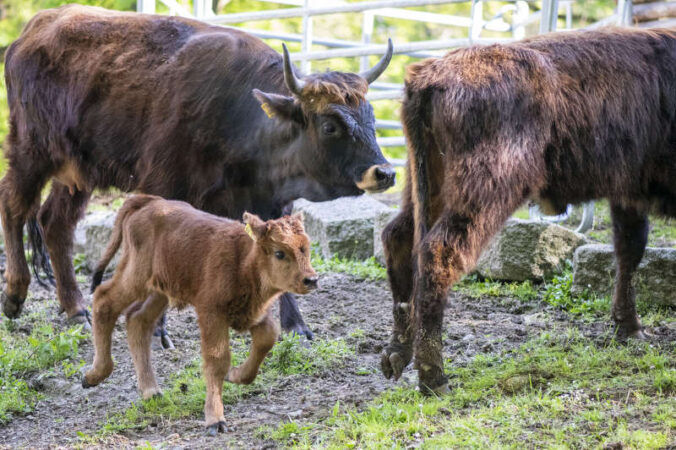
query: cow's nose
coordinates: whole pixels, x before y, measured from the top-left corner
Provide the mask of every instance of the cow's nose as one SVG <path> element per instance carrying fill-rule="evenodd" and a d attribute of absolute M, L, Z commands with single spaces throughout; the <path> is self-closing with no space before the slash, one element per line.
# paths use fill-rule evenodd
<path fill-rule="evenodd" d="M 387 166 L 381 166 L 376 168 L 375 173 L 376 179 L 380 185 L 386 184 L 391 185 L 394 181 L 396 174 L 395 170 L 391 167 Z"/>
<path fill-rule="evenodd" d="M 307 288 L 313 289 L 317 288 L 318 284 L 318 278 L 319 277 L 315 276 L 314 277 L 310 277 L 304 278 L 303 283 Z"/>

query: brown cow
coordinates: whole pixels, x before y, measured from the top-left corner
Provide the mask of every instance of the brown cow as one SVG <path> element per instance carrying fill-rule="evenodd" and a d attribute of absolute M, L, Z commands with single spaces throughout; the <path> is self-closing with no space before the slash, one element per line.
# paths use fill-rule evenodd
<path fill-rule="evenodd" d="M 82 383 L 84 387 L 95 386 L 108 377 L 114 368 L 111 353 L 111 336 L 118 316 L 133 303 L 138 302 L 126 312 L 127 337 L 143 399 L 160 393 L 150 362 L 150 343 L 154 324 L 168 305 L 179 308 L 191 305 L 195 308 L 200 329 L 204 374 L 207 386 L 205 413 L 206 426 L 211 434 L 225 430 L 221 393 L 224 378 L 233 383 L 249 384 L 255 379 L 259 366 L 277 339 L 279 328 L 269 311 L 271 304 L 285 291 L 304 294 L 317 287 L 317 275 L 310 264 L 310 243 L 298 215 L 265 222 L 250 213 L 243 214 L 246 225 L 197 210 L 185 202 L 165 200 L 156 196 L 138 195 L 127 200 L 119 212 L 110 242 L 94 276 L 94 288 L 99 283 L 106 267 L 119 247 L 123 247 L 120 262 L 112 278 L 95 289 L 93 303 L 93 336 L 95 348 L 93 367 L 86 373 Z M 229 327 L 239 331 L 249 330 L 252 335 L 251 354 L 241 366 L 230 368 Z"/>
<path fill-rule="evenodd" d="M 618 270 L 611 315 L 622 335 L 643 336 L 630 282 L 646 246 L 649 212 L 676 218 L 676 29 L 647 31 L 606 29 L 597 31 L 550 34 L 507 45 L 476 46 L 450 52 L 444 58 L 427 60 L 409 67 L 402 112 L 406 135 L 409 141 L 409 180 L 401 213 L 384 229 L 383 238 L 394 301 L 394 331 L 381 359 L 384 376 L 398 378 L 414 355 L 420 385 L 425 391 L 446 389 L 442 355 L 442 321 L 448 288 L 473 266 L 481 251 L 508 218 L 522 203 L 534 198 L 558 214 L 569 204 L 604 198 L 610 200 Z"/>

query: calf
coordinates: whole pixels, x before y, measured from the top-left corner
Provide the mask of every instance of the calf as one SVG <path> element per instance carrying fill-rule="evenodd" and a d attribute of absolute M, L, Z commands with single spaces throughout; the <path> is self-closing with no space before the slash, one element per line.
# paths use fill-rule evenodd
<path fill-rule="evenodd" d="M 165 200 L 157 196 L 138 195 L 128 199 L 118 213 L 112 237 L 94 276 L 93 321 L 93 336 L 95 348 L 93 367 L 84 375 L 83 387 L 91 387 L 100 383 L 112 373 L 111 336 L 118 316 L 131 305 L 126 314 L 127 337 L 143 399 L 160 393 L 150 362 L 150 347 L 153 325 L 168 306 L 182 308 L 191 305 L 195 308 L 200 329 L 204 373 L 207 389 L 205 408 L 206 426 L 211 434 L 225 430 L 221 393 L 224 378 L 233 383 L 248 384 L 254 380 L 260 365 L 278 337 L 278 325 L 269 312 L 271 304 L 285 291 L 306 294 L 317 286 L 317 275 L 310 264 L 310 244 L 299 216 L 295 215 L 265 222 L 250 213 L 243 214 L 246 225 L 202 212 L 183 202 Z M 229 327 L 239 331 L 249 330 L 253 336 L 250 355 L 241 366 L 230 368 Z M 105 269 L 121 244 L 123 248 L 120 262 L 112 278 L 98 287 Z"/>
<path fill-rule="evenodd" d="M 646 246 L 649 212 L 676 218 L 676 29 L 648 30 L 605 29 L 600 31 L 549 34 L 517 43 L 460 49 L 409 67 L 401 116 L 409 142 L 409 181 L 400 215 L 384 229 L 383 240 L 394 301 L 394 332 L 381 360 L 384 376 L 398 378 L 414 355 L 421 388 L 427 391 L 446 389 L 442 355 L 442 319 L 448 288 L 472 267 L 484 247 L 512 213 L 528 199 L 535 199 L 553 213 L 564 212 L 566 205 L 607 197 L 611 206 L 618 269 L 611 313 L 621 335 L 644 336 L 635 305 L 631 279 Z"/>

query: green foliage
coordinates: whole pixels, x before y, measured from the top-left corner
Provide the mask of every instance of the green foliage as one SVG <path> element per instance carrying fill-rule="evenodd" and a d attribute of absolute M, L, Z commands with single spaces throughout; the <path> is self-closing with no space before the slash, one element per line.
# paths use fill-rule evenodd
<path fill-rule="evenodd" d="M 559 276 L 555 276 L 551 281 L 546 283 L 543 297 L 543 301 L 553 306 L 555 306 L 574 314 L 590 316 L 599 316 L 608 312 L 609 302 L 608 297 L 600 297 L 592 293 L 585 292 L 583 295 L 576 296 L 571 293 L 573 278 L 572 271 L 570 267 Z"/>
<path fill-rule="evenodd" d="M 531 281 L 505 283 L 503 282 L 488 280 L 481 280 L 476 274 L 472 274 L 465 277 L 451 289 L 455 291 L 472 298 L 491 297 L 512 297 L 524 301 L 530 301 L 538 298 L 538 291 Z"/>
<path fill-rule="evenodd" d="M 359 279 L 368 280 L 383 280 L 387 279 L 387 271 L 373 256 L 363 261 L 343 259 L 336 256 L 327 260 L 322 257 L 317 247 L 313 245 L 312 252 L 312 257 L 311 261 L 314 268 L 317 272 L 322 273 L 338 272 L 350 274 Z"/>
<path fill-rule="evenodd" d="M 36 322 L 28 336 L 16 329 L 15 322 L 4 319 L 0 324 L 0 393 L 0 424 L 10 421 L 12 413 L 23 413 L 31 411 L 39 397 L 38 393 L 29 386 L 26 381 L 33 373 L 53 370 L 60 361 L 64 372 L 67 376 L 73 376 L 77 370 L 71 361 L 78 355 L 79 342 L 85 338 L 81 330 L 81 326 L 74 327 L 62 332 L 56 332 L 53 327 L 39 318 L 31 317 Z"/>
<path fill-rule="evenodd" d="M 385 392 L 363 410 L 334 414 L 317 424 L 283 424 L 267 436 L 283 444 L 300 448 L 380 448 L 382 441 L 394 448 L 414 446 L 424 448 L 550 448 L 583 448 L 600 447 L 613 442 L 621 442 L 632 448 L 659 448 L 668 445 L 676 436 L 673 413 L 676 409 L 673 381 L 676 368 L 676 356 L 673 343 L 660 347 L 642 342 L 632 342 L 624 346 L 611 340 L 597 345 L 572 328 L 566 332 L 544 333 L 515 350 L 501 355 L 481 355 L 464 367 L 451 367 L 450 374 L 451 394 L 441 397 L 426 398 L 410 388 L 399 388 Z M 640 425 L 630 419 L 639 417 Z"/>

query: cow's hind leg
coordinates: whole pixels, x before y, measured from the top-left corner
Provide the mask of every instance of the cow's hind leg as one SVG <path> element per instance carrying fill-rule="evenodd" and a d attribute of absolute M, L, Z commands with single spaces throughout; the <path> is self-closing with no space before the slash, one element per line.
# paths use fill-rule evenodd
<path fill-rule="evenodd" d="M 201 349 L 203 360 L 203 373 L 205 378 L 207 391 L 204 410 L 205 414 L 205 423 L 208 434 L 213 436 L 220 432 L 226 432 L 226 427 L 222 399 L 222 391 L 223 383 L 230 366 L 229 325 L 223 316 L 217 312 L 206 310 L 197 310 L 201 339 Z"/>
<path fill-rule="evenodd" d="M 157 340 L 158 344 L 156 347 L 158 349 L 166 349 L 171 350 L 176 349 L 166 329 L 167 322 L 166 311 L 157 321 L 155 325 L 155 329 L 153 333 L 153 337 Z"/>
<path fill-rule="evenodd" d="M 290 293 L 285 293 L 280 296 L 280 322 L 284 331 L 304 336 L 309 340 L 312 340 L 314 336 L 312 332 L 305 323 L 294 295 Z"/>
<path fill-rule="evenodd" d="M 250 329 L 252 337 L 251 349 L 248 357 L 240 366 L 231 368 L 227 375 L 227 380 L 233 383 L 240 384 L 249 384 L 254 381 L 258 373 L 258 370 L 265 357 L 274 345 L 279 335 L 279 327 L 269 313 L 262 322 Z"/>
<path fill-rule="evenodd" d="M 64 185 L 54 181 L 48 198 L 40 210 L 38 217 L 40 223 L 44 231 L 45 241 L 50 257 L 56 281 L 57 294 L 61 307 L 66 313 L 70 321 L 74 323 L 82 323 L 88 326 L 89 317 L 82 294 L 77 283 L 72 260 L 73 237 L 76 225 L 83 215 L 90 196 L 90 192 L 76 191 L 71 195 L 68 188 Z"/>
<path fill-rule="evenodd" d="M 398 379 L 406 366 L 410 363 L 413 353 L 413 333 L 410 325 L 411 297 L 413 287 L 414 269 L 412 252 L 413 248 L 414 228 L 413 207 L 405 205 L 399 215 L 384 228 L 382 236 L 388 276 L 393 296 L 393 314 L 394 322 L 392 336 L 381 357 L 381 369 L 386 378 Z"/>
<path fill-rule="evenodd" d="M 132 303 L 142 297 L 133 294 L 126 286 L 125 279 L 116 273 L 113 278 L 99 286 L 95 292 L 92 307 L 92 332 L 95 351 L 93 364 L 91 369 L 87 371 L 83 379 L 82 384 L 84 388 L 95 386 L 107 378 L 112 372 L 114 365 L 111 354 L 111 344 L 114 327 L 119 315 Z M 120 265 L 124 265 L 124 261 L 120 261 Z"/>
<path fill-rule="evenodd" d="M 648 219 L 645 212 L 630 208 L 624 208 L 614 203 L 611 207 L 611 214 L 613 222 L 614 246 L 617 263 L 617 271 L 612 306 L 612 317 L 617 326 L 618 335 L 624 337 L 628 336 L 641 338 L 645 336 L 636 310 L 634 290 L 632 286 L 632 277 L 643 256 L 648 236 Z"/>
<path fill-rule="evenodd" d="M 20 315 L 27 295 L 30 282 L 30 274 L 25 255 L 23 241 L 23 229 L 27 219 L 37 210 L 40 192 L 46 181 L 46 176 L 41 175 L 35 163 L 29 170 L 11 163 L 8 171 L 0 183 L 0 215 L 4 232 L 6 258 L 6 268 L 4 276 L 7 284 L 1 298 L 3 313 L 10 318 L 15 318 Z"/>
<path fill-rule="evenodd" d="M 166 310 L 168 303 L 167 297 L 157 293 L 153 293 L 143 302 L 137 302 L 127 311 L 126 318 L 127 338 L 136 371 L 139 389 L 144 399 L 160 395 L 161 391 L 156 381 L 151 364 L 151 341 L 153 333 L 153 328 L 158 319 Z"/>

